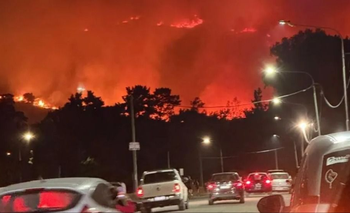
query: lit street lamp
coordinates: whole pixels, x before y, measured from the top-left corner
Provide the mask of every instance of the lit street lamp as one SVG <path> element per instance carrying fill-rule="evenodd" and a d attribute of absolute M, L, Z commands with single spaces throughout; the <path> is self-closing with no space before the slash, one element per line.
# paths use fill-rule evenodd
<path fill-rule="evenodd" d="M 23 135 L 23 139 L 28 143 L 30 143 L 30 141 L 35 137 L 31 132 L 27 132 Z"/>
<path fill-rule="evenodd" d="M 281 20 L 278 22 L 282 25 L 287 25 L 291 27 L 302 27 L 311 28 L 322 29 L 331 30 L 335 32 L 339 37 L 341 41 L 341 45 L 342 65 L 343 84 L 344 100 L 345 104 L 346 124 L 346 130 L 349 131 L 349 115 L 348 106 L 347 87 L 347 83 L 346 70 L 345 59 L 344 44 L 344 40 L 340 32 L 334 28 L 328 27 L 317 26 L 300 24 L 291 23 L 291 21 Z"/>
<path fill-rule="evenodd" d="M 278 105 L 282 102 L 280 98 L 279 98 L 276 97 L 272 99 L 272 102 L 276 105 Z"/>
<path fill-rule="evenodd" d="M 300 71 L 284 71 L 281 73 L 294 74 L 300 74 L 307 75 L 311 80 L 312 81 L 313 93 L 314 104 L 316 117 L 317 127 L 318 135 L 321 135 L 321 128 L 319 114 L 317 100 L 316 86 L 315 82 L 313 78 L 309 73 Z M 265 69 L 265 73 L 269 76 L 270 76 L 273 74 L 279 73 L 277 69 L 270 66 L 269 66 Z M 274 97 L 273 102 L 276 104 L 278 104 L 282 101 L 275 98 Z"/>

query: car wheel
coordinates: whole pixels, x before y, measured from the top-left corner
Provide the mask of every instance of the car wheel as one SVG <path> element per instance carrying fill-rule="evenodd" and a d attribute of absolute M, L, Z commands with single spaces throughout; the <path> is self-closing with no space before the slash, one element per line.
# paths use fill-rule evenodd
<path fill-rule="evenodd" d="M 183 200 L 181 200 L 178 206 L 180 211 L 184 211 L 186 208 L 186 202 Z"/>
<path fill-rule="evenodd" d="M 208 204 L 210 205 L 214 205 L 214 200 L 210 199 L 209 198 Z"/>
<path fill-rule="evenodd" d="M 185 209 L 189 209 L 189 201 L 188 199 L 185 205 Z"/>

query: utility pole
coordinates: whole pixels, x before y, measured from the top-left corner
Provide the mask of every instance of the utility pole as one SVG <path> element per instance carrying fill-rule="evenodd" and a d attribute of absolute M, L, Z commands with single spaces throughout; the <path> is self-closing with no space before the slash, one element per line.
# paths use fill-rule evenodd
<path fill-rule="evenodd" d="M 295 142 L 293 139 L 294 151 L 296 166 L 296 168 L 299 168 L 298 160 L 298 156 Z"/>
<path fill-rule="evenodd" d="M 222 149 L 220 146 L 220 158 L 221 168 L 221 172 L 224 172 L 223 157 Z"/>
<path fill-rule="evenodd" d="M 277 151 L 279 150 L 275 149 L 274 151 L 275 157 L 275 166 L 277 170 L 279 169 L 278 160 L 278 155 Z"/>
<path fill-rule="evenodd" d="M 203 172 L 203 168 L 202 161 L 201 152 L 199 148 L 199 158 L 200 172 L 200 186 L 203 187 L 204 187 L 204 183 Z"/>
<path fill-rule="evenodd" d="M 136 142 L 135 122 L 134 104 L 134 100 L 132 94 L 130 97 L 131 119 L 131 123 L 132 133 L 132 142 Z M 133 168 L 134 186 L 134 191 L 136 191 L 138 187 L 138 177 L 137 160 L 137 150 L 132 150 L 133 158 Z"/>
<path fill-rule="evenodd" d="M 170 151 L 168 151 L 167 154 L 167 159 L 168 169 L 170 169 L 171 168 L 170 163 Z"/>

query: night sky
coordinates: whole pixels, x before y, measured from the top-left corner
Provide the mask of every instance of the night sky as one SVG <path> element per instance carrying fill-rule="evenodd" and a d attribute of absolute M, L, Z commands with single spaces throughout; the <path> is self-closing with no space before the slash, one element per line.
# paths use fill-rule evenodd
<path fill-rule="evenodd" d="M 343 35 L 350 35 L 350 0 L 319 0 L 185 0 L 123 0 L 98 1 L 86 0 L 35 0 L 31 1 L 15 0 L 1 0 L 0 5 L 0 93 L 10 92 L 16 95 L 31 92 L 54 104 L 63 104 L 79 85 L 92 90 L 108 104 L 112 104 L 121 100 L 121 96 L 125 94 L 125 87 L 140 84 L 152 87 L 168 87 L 181 96 L 184 105 L 188 105 L 190 100 L 197 96 L 201 97 L 207 105 L 225 105 L 227 101 L 237 97 L 240 102 L 245 103 L 252 99 L 254 89 L 263 85 L 261 78 L 261 71 L 265 64 L 275 61 L 269 54 L 269 47 L 283 37 L 290 36 L 303 28 L 292 29 L 286 26 L 278 26 L 278 20 L 285 19 L 301 24 L 328 26 L 339 29 Z"/>

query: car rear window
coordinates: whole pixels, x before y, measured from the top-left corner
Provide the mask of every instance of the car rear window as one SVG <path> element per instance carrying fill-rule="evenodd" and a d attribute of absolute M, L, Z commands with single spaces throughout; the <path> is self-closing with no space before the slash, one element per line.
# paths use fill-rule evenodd
<path fill-rule="evenodd" d="M 145 175 L 143 181 L 144 184 L 148 184 L 161 182 L 165 182 L 172 181 L 176 180 L 176 174 L 173 172 L 157 172 L 159 173 L 155 173 L 147 174 Z"/>
<path fill-rule="evenodd" d="M 267 179 L 267 175 L 266 174 L 258 173 L 253 173 L 255 174 L 250 174 L 248 177 L 248 179 L 253 180 L 262 180 Z"/>
<path fill-rule="evenodd" d="M 212 181 L 217 182 L 222 182 L 237 181 L 239 179 L 238 175 L 232 174 L 217 174 L 212 176 Z"/>
<path fill-rule="evenodd" d="M 272 179 L 289 179 L 289 175 L 286 173 L 282 173 L 278 174 L 274 173 L 270 175 Z"/>
<path fill-rule="evenodd" d="M 81 197 L 81 194 L 73 191 L 67 190 L 55 190 L 35 189 L 31 189 L 23 192 L 7 194 L 0 196 L 0 212 L 51 212 L 67 210 L 73 208 L 77 204 Z"/>

